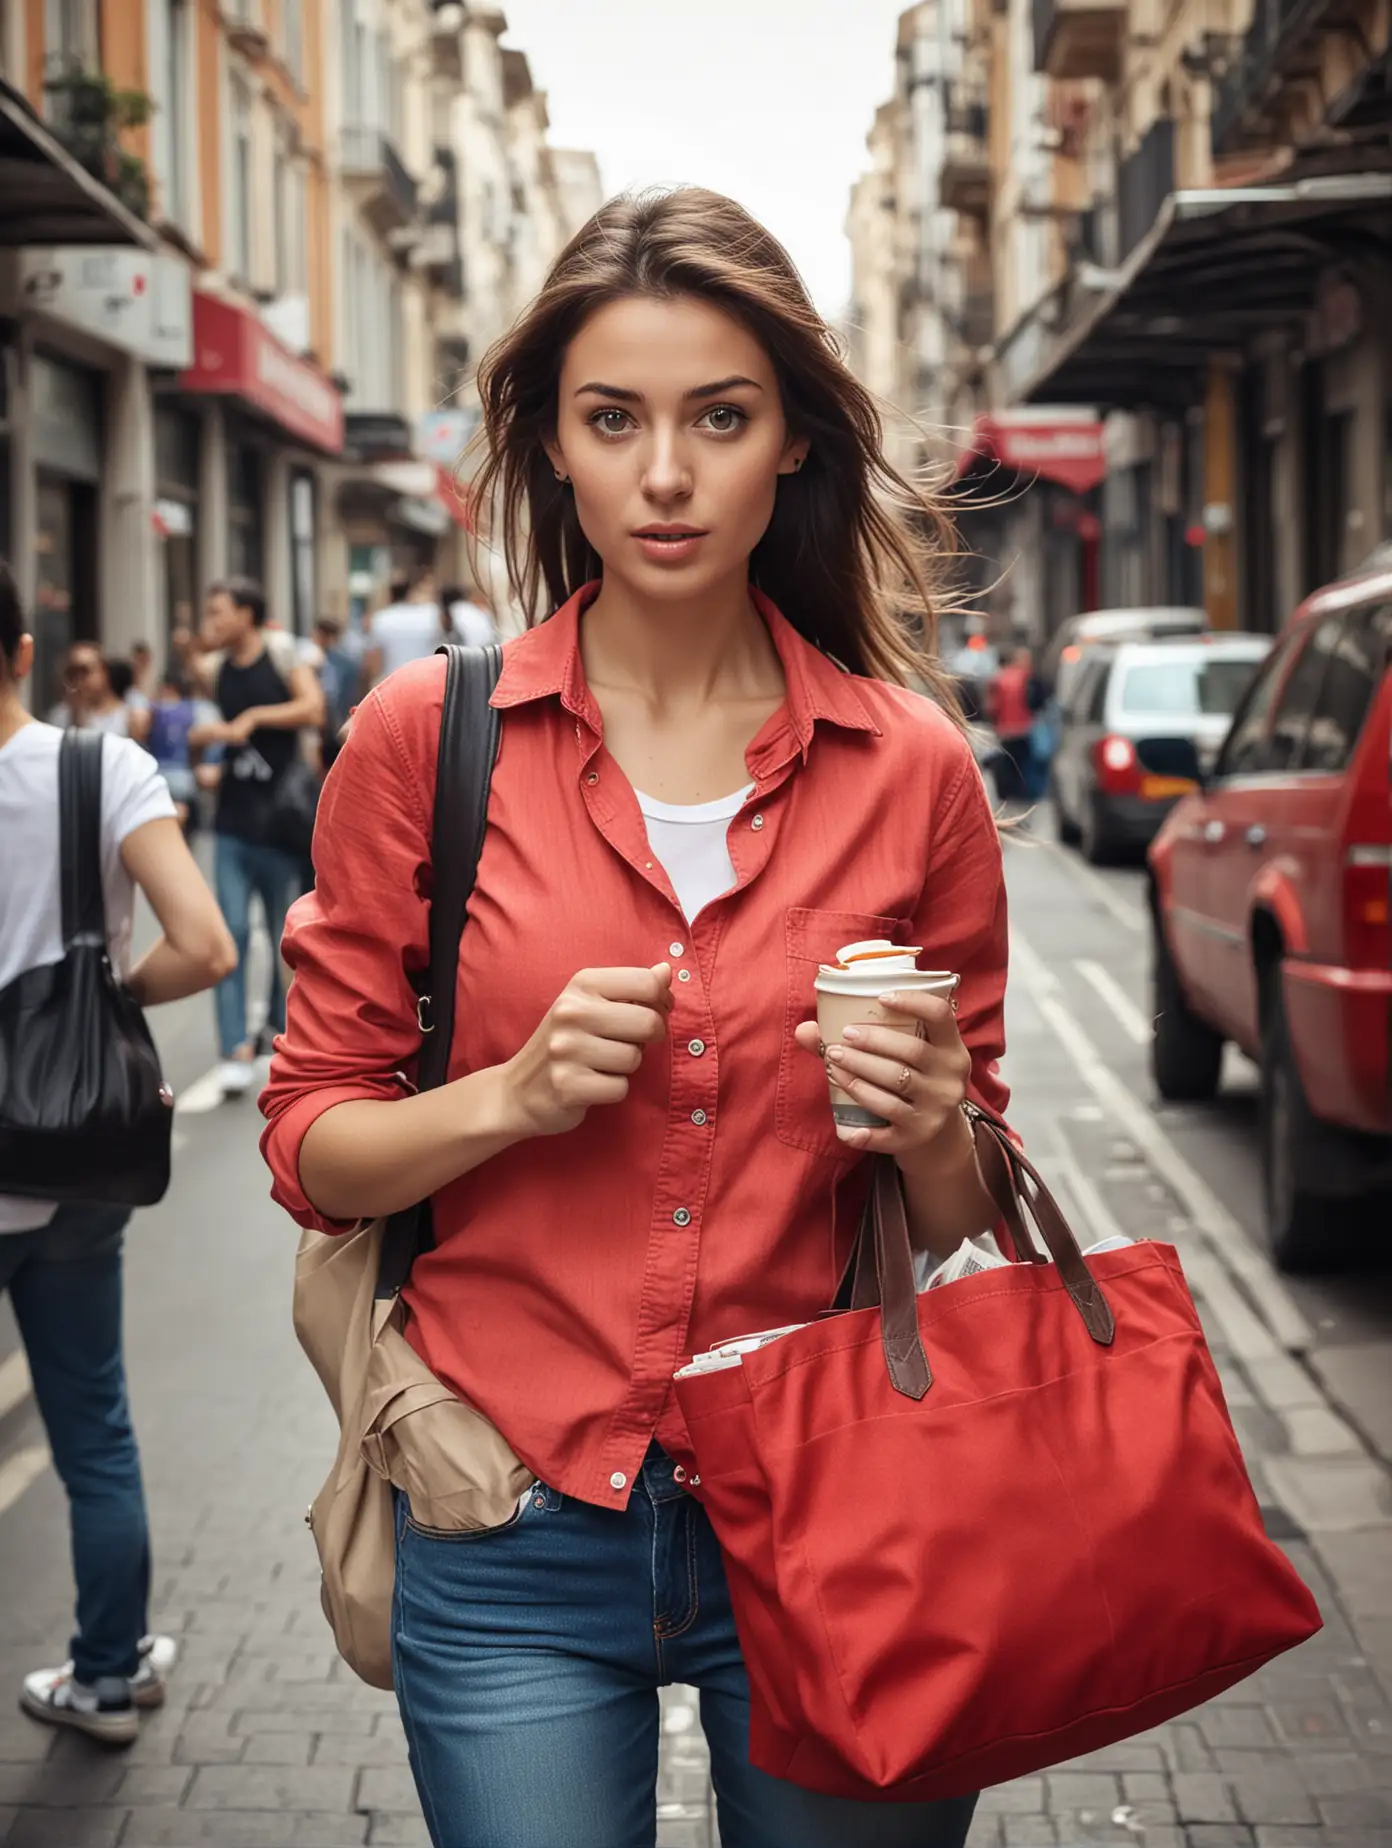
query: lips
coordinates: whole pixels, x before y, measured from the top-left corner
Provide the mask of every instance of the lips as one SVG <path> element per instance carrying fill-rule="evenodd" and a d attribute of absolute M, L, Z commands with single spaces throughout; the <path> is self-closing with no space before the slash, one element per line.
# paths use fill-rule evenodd
<path fill-rule="evenodd" d="M 653 525 L 635 532 L 634 537 L 639 548 L 650 561 L 667 566 L 678 564 L 692 557 L 708 534 L 705 530 L 682 524 L 663 524 Z"/>

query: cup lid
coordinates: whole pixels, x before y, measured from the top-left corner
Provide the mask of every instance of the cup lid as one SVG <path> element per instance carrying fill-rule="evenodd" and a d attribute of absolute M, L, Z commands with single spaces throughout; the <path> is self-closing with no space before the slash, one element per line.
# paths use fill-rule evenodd
<path fill-rule="evenodd" d="M 883 939 L 859 941 L 838 949 L 836 964 L 823 966 L 841 972 L 857 970 L 880 971 L 887 973 L 908 971 L 914 969 L 922 946 L 900 946 Z"/>

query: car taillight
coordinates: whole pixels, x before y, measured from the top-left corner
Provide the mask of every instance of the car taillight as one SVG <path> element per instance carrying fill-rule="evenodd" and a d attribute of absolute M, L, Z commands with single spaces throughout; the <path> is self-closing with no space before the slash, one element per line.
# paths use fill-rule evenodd
<path fill-rule="evenodd" d="M 1111 795 L 1135 794 L 1140 783 L 1140 766 L 1135 747 L 1129 739 L 1109 733 L 1092 747 L 1092 756 L 1099 786 L 1104 793 Z"/>
<path fill-rule="evenodd" d="M 1392 844 L 1363 843 L 1348 846 L 1345 857 L 1344 887 L 1348 961 L 1354 966 L 1385 967 L 1392 959 L 1392 917 L 1388 908 L 1392 895 Z"/>

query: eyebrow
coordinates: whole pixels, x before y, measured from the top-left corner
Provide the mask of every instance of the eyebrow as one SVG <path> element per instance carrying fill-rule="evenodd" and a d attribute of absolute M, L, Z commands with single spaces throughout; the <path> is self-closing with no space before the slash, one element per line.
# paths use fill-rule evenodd
<path fill-rule="evenodd" d="M 763 387 L 756 381 L 741 375 L 733 375 L 724 379 L 693 388 L 683 394 L 683 402 L 690 402 L 717 396 L 740 387 L 745 387 L 763 391 Z M 617 387 L 593 380 L 577 388 L 575 396 L 591 394 L 626 403 L 642 403 L 642 393 L 630 389 Z"/>

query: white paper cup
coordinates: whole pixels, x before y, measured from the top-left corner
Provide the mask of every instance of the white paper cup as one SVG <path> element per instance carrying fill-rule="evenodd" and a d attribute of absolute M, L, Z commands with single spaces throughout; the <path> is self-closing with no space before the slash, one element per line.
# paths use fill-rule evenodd
<path fill-rule="evenodd" d="M 876 998 L 883 992 L 912 991 L 952 996 L 961 978 L 951 971 L 923 971 L 914 966 L 915 949 L 905 948 L 895 955 L 879 957 L 845 968 L 822 965 L 815 980 L 818 1025 L 824 1051 L 840 1043 L 847 1025 L 891 1025 L 902 1030 L 909 1028 L 922 1038 L 922 1024 L 912 1017 L 883 1007 Z M 830 1101 L 837 1127 L 886 1128 L 887 1120 L 853 1101 L 829 1076 Z M 841 952 L 843 958 L 869 946 L 852 946 Z"/>

